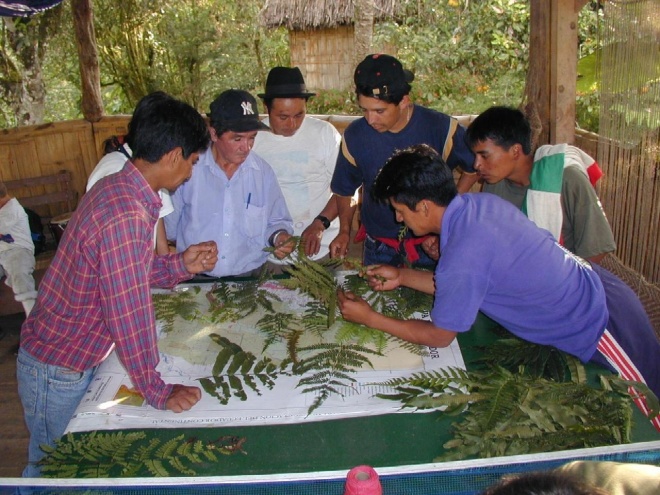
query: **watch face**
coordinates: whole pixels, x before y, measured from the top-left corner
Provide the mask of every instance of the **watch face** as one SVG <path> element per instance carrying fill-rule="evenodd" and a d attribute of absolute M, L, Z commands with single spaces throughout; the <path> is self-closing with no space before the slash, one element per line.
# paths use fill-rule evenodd
<path fill-rule="evenodd" d="M 320 215 L 315 218 L 321 221 L 325 229 L 328 229 L 330 225 L 330 221 L 325 217 L 321 215 Z"/>

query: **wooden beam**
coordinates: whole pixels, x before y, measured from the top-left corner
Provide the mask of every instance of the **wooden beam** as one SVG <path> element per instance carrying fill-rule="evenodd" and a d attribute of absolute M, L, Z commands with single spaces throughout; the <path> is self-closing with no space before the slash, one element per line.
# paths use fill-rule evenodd
<path fill-rule="evenodd" d="M 79 59 L 79 67 L 81 78 L 82 100 L 82 112 L 85 119 L 90 122 L 97 122 L 103 115 L 104 111 L 100 86 L 100 72 L 93 20 L 92 0 L 72 0 L 71 4 Z"/>
<path fill-rule="evenodd" d="M 535 144 L 558 143 L 573 143 L 575 138 L 575 108 L 577 75 L 578 13 L 581 7 L 586 4 L 586 0 L 535 0 L 530 2 L 530 43 L 529 66 L 525 94 L 525 110 L 535 131 Z"/>
<path fill-rule="evenodd" d="M 551 143 L 573 143 L 575 136 L 575 115 L 577 71 L 578 17 L 576 9 L 576 0 L 555 0 L 552 5 L 551 22 L 551 48 L 550 57 L 551 77 L 549 139 Z"/>
<path fill-rule="evenodd" d="M 551 10 L 552 0 L 536 0 L 530 2 L 530 27 L 529 66 L 526 80 L 525 97 L 525 113 L 529 119 L 533 130 L 533 146 L 549 143 L 550 116 L 551 112 L 550 104 L 551 84 L 550 50 L 551 30 Z"/>

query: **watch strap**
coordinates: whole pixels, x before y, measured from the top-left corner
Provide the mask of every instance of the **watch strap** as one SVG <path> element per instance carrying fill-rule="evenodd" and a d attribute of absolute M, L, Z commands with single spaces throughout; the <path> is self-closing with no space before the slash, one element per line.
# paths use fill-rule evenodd
<path fill-rule="evenodd" d="M 314 218 L 318 220 L 323 224 L 323 225 L 326 230 L 329 228 L 331 223 L 329 219 L 326 217 L 322 215 L 319 215 Z"/>

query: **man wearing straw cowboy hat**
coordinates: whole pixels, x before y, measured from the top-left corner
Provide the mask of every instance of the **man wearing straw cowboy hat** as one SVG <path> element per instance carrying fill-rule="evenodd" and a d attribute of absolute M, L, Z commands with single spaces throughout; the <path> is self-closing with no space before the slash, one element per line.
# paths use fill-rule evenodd
<path fill-rule="evenodd" d="M 265 92 L 257 96 L 263 99 L 269 116 L 262 121 L 271 128 L 272 133 L 259 133 L 255 140 L 254 151 L 268 162 L 275 172 L 293 219 L 294 235 L 300 236 L 305 247 L 305 253 L 315 260 L 328 255 L 330 243 L 338 233 L 337 207 L 330 188 L 330 183 L 335 167 L 341 136 L 332 124 L 306 115 L 306 101 L 316 93 L 308 92 L 302 73 L 298 67 L 278 67 L 271 68 L 267 78 Z"/>

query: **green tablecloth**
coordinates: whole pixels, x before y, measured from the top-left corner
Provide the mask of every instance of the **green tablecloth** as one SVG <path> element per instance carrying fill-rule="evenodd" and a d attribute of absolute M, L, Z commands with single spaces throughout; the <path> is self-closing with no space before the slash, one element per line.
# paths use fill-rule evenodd
<path fill-rule="evenodd" d="M 147 429 L 147 438 L 156 438 L 165 441 L 183 433 L 186 437 L 209 441 L 225 435 L 232 435 L 246 438 L 242 449 L 246 452 L 223 457 L 216 463 L 207 463 L 199 468 L 199 475 L 247 475 L 308 472 L 334 470 L 346 470 L 356 465 L 365 464 L 379 467 L 429 463 L 443 452 L 443 445 L 450 437 L 450 424 L 456 419 L 435 412 L 431 413 L 405 413 L 287 425 L 220 428 Z M 481 314 L 471 331 L 459 336 L 459 341 L 468 370 L 473 369 L 479 353 L 477 348 L 497 338 L 492 330 L 495 325 Z M 660 435 L 635 408 L 635 427 L 633 433 L 633 442 L 660 441 Z M 596 373 L 604 370 L 590 365 L 587 370 L 592 380 L 596 381 Z M 148 476 L 147 472 L 140 475 Z"/>

